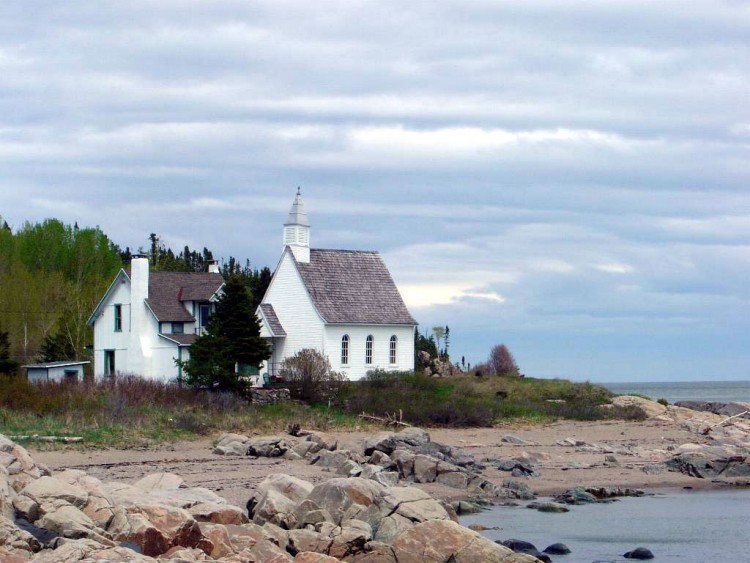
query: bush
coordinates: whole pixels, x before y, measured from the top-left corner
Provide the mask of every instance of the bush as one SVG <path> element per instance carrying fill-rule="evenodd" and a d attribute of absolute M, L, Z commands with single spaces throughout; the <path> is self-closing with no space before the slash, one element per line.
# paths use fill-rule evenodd
<path fill-rule="evenodd" d="M 292 398 L 308 402 L 324 402 L 332 400 L 346 379 L 344 375 L 333 371 L 327 358 L 315 349 L 303 349 L 293 356 L 285 359 L 281 365 L 280 374 L 289 388 Z"/>

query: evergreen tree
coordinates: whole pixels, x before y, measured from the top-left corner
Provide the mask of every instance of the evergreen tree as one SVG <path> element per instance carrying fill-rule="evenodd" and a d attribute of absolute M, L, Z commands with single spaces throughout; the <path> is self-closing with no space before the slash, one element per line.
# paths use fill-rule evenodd
<path fill-rule="evenodd" d="M 74 345 L 69 336 L 67 336 L 63 330 L 58 330 L 57 332 L 48 334 L 44 339 L 41 346 L 42 361 L 49 362 L 64 360 L 73 360 L 77 359 L 77 352 Z"/>
<path fill-rule="evenodd" d="M 0 331 L 0 374 L 15 374 L 18 368 L 18 363 L 12 360 L 10 356 L 10 348 L 8 332 Z"/>
<path fill-rule="evenodd" d="M 218 300 L 214 314 L 210 317 L 206 332 L 190 347 L 190 360 L 181 363 L 186 375 L 182 378 L 184 382 L 190 385 L 220 390 L 243 391 L 247 384 L 236 370 L 237 364 L 259 367 L 264 360 L 270 357 L 271 352 L 270 347 L 264 338 L 260 337 L 260 322 L 255 313 L 252 296 L 241 276 L 232 275 L 225 284 L 222 295 Z"/>

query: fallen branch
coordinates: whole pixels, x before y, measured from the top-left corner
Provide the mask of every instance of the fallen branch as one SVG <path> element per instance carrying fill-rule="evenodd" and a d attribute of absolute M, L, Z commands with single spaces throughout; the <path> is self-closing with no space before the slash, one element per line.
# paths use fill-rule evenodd
<path fill-rule="evenodd" d="M 711 430 L 717 427 L 722 425 L 731 420 L 745 415 L 750 413 L 750 410 L 748 410 L 729 417 L 703 430 L 703 435 L 707 435 Z"/>
<path fill-rule="evenodd" d="M 395 412 L 392 416 L 390 413 L 386 413 L 386 417 L 378 417 L 373 415 L 369 415 L 364 412 L 357 416 L 361 419 L 372 421 L 380 423 L 387 426 L 396 426 L 411 427 L 411 425 L 402 421 L 403 414 L 401 410 L 399 411 L 399 415 L 397 418 Z"/>
<path fill-rule="evenodd" d="M 42 436 L 35 434 L 31 435 L 8 436 L 10 439 L 15 441 L 22 440 L 32 441 L 51 442 L 74 443 L 82 442 L 84 437 L 72 437 L 50 436 Z"/>

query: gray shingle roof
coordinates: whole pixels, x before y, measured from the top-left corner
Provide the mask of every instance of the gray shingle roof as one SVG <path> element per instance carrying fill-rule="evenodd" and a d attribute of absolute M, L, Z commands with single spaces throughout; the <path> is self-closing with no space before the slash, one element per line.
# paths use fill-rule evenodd
<path fill-rule="evenodd" d="M 270 332 L 275 336 L 286 336 L 286 333 L 273 307 L 270 303 L 265 303 L 260 305 L 263 314 L 269 325 Z"/>
<path fill-rule="evenodd" d="M 149 296 L 147 303 L 160 322 L 191 322 L 195 321 L 194 316 L 186 310 L 182 302 L 187 301 L 208 301 L 224 283 L 221 274 L 215 273 L 193 272 L 149 272 Z"/>
<path fill-rule="evenodd" d="M 310 263 L 295 263 L 318 311 L 327 323 L 386 324 L 416 325 L 417 323 L 408 311 L 394 282 L 386 266 L 378 252 L 342 250 L 310 249 Z"/>

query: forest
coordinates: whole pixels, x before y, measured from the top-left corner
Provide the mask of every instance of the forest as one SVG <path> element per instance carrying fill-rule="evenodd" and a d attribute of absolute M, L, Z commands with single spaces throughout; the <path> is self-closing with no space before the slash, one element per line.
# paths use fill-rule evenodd
<path fill-rule="evenodd" d="M 97 227 L 80 228 L 77 224 L 67 225 L 56 219 L 48 219 L 40 223 L 26 223 L 14 231 L 0 215 L 0 373 L 16 373 L 22 365 L 43 361 L 68 360 L 89 360 L 93 334 L 85 322 L 121 267 L 127 266 L 132 255 L 130 248 L 122 248 Z M 204 271 L 214 254 L 205 246 L 201 252 L 186 247 L 177 252 L 166 246 L 154 232 L 143 239 L 149 243 L 145 248 L 139 248 L 136 252 L 148 254 L 153 271 Z M 272 276 L 270 268 L 252 269 L 249 260 L 242 262 L 232 257 L 220 267 L 225 279 L 232 275 L 241 277 L 250 290 L 257 306 Z"/>

